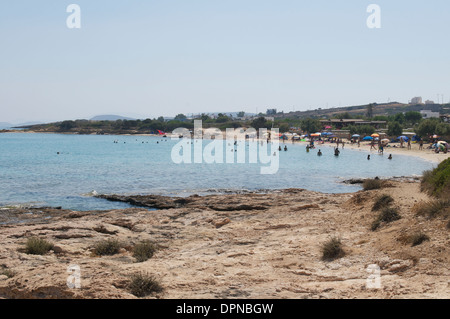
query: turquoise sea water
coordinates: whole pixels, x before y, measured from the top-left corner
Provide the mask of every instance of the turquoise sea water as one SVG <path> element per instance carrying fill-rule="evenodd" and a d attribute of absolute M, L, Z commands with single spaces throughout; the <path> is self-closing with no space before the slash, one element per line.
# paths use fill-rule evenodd
<path fill-rule="evenodd" d="M 301 188 L 329 193 L 340 193 L 358 191 L 360 186 L 340 183 L 344 179 L 364 177 L 384 177 L 420 175 L 423 171 L 433 167 L 432 163 L 412 157 L 395 155 L 393 160 L 387 160 L 388 153 L 382 156 L 373 153 L 369 162 L 366 152 L 343 149 L 339 157 L 333 156 L 333 147 L 321 147 L 323 157 L 317 157 L 317 149 L 306 153 L 304 144 L 294 145 L 287 143 L 288 151 L 279 153 L 280 167 L 277 174 L 271 175 L 260 175 L 260 168 L 263 164 L 174 164 L 171 158 L 171 150 L 178 141 L 163 138 L 138 136 L 101 136 L 5 133 L 0 135 L 0 206 L 19 204 L 32 204 L 40 206 L 61 206 L 66 209 L 83 210 L 106 209 L 128 207 L 126 204 L 109 202 L 87 195 L 94 190 L 99 193 L 138 194 L 155 194 L 183 196 L 195 193 L 204 194 L 231 191 L 268 189 Z M 233 148 L 225 144 L 226 151 Z M 202 141 L 206 146 L 210 141 Z"/>

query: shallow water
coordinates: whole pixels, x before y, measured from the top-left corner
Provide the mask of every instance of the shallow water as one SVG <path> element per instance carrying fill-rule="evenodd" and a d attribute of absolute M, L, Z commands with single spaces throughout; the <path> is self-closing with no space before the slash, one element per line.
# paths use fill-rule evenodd
<path fill-rule="evenodd" d="M 387 159 L 387 153 L 383 156 L 374 154 L 368 162 L 366 152 L 343 149 L 339 157 L 333 156 L 333 147 L 321 147 L 323 157 L 317 157 L 317 149 L 306 153 L 304 144 L 294 145 L 287 143 L 288 151 L 279 153 L 280 167 L 275 175 L 260 175 L 260 167 L 267 164 L 175 164 L 171 159 L 171 150 L 178 142 L 163 138 L 143 136 L 110 136 L 6 133 L 0 135 L 0 206 L 19 204 L 30 204 L 46 206 L 61 206 L 66 209 L 83 210 L 106 209 L 128 207 L 127 204 L 109 202 L 90 196 L 94 190 L 99 193 L 142 194 L 155 194 L 185 196 L 193 193 L 204 194 L 218 192 L 248 190 L 294 188 L 301 188 L 328 193 L 341 193 L 357 191 L 361 187 L 357 185 L 345 185 L 340 182 L 345 179 L 377 176 L 384 177 L 421 175 L 422 171 L 433 168 L 432 163 L 414 157 L 395 155 L 392 161 Z M 225 143 L 226 152 L 234 148 Z M 203 141 L 204 147 L 211 141 Z"/>

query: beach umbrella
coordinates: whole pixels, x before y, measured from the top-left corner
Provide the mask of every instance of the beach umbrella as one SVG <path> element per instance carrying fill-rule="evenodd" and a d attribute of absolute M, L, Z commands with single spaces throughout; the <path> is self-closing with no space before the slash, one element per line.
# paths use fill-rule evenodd
<path fill-rule="evenodd" d="M 388 139 L 382 139 L 381 142 L 385 143 L 389 143 L 391 141 Z"/>
<path fill-rule="evenodd" d="M 404 141 L 408 141 L 410 139 L 408 137 L 403 135 L 404 136 L 400 136 L 397 138 L 398 140 L 403 139 Z"/>
<path fill-rule="evenodd" d="M 370 136 L 372 137 L 379 137 L 380 135 L 375 133 Z"/>
<path fill-rule="evenodd" d="M 326 126 L 325 129 L 331 129 L 333 127 L 329 126 Z"/>
<path fill-rule="evenodd" d="M 319 137 L 322 135 L 319 133 L 314 133 L 316 134 L 311 134 L 311 137 Z"/>
<path fill-rule="evenodd" d="M 359 134 L 355 134 L 351 137 L 354 138 L 358 138 L 361 136 Z"/>
<path fill-rule="evenodd" d="M 438 138 L 440 136 L 436 135 L 433 135 L 433 138 Z"/>
<path fill-rule="evenodd" d="M 367 136 L 362 139 L 365 141 L 372 141 L 373 139 L 373 137 L 369 136 Z"/>

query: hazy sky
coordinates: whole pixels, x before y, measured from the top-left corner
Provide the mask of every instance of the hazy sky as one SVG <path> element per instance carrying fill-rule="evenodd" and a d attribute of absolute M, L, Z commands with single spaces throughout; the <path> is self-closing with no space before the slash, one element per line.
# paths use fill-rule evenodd
<path fill-rule="evenodd" d="M 15 0 L 0 2 L 0 122 L 51 121 L 92 117 L 99 114 L 115 114 L 137 117 L 173 116 L 179 113 L 230 111 L 265 112 L 268 107 L 286 111 L 299 110 L 392 101 L 408 102 L 414 95 L 437 101 L 437 94 L 444 94 L 445 103 L 450 100 L 450 0 L 421 1 L 409 0 L 372 1 L 356 0 L 325 1 L 277 0 L 126 0 L 70 0 Z M 66 8 L 71 2 L 81 6 L 81 29 L 68 29 Z M 366 24 L 368 5 L 373 3 L 381 6 L 381 29 L 369 29 Z"/>

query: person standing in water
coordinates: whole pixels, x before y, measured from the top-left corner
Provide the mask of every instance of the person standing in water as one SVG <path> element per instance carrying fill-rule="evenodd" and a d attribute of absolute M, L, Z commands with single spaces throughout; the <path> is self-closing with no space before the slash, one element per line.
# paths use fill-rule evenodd
<path fill-rule="evenodd" d="M 334 154 L 335 156 L 339 156 L 340 152 L 338 148 L 335 148 Z"/>
<path fill-rule="evenodd" d="M 318 156 L 322 156 L 322 153 L 320 149 L 319 150 L 317 154 Z"/>

